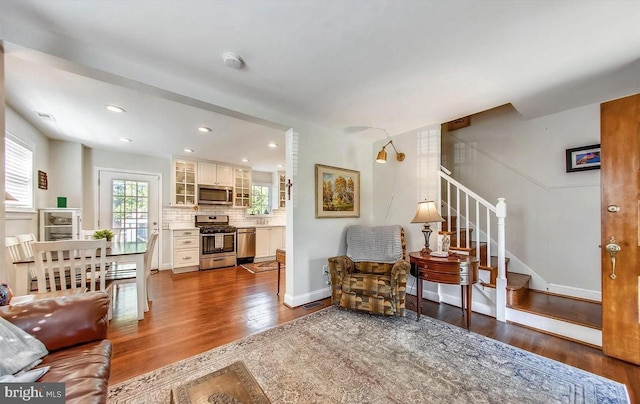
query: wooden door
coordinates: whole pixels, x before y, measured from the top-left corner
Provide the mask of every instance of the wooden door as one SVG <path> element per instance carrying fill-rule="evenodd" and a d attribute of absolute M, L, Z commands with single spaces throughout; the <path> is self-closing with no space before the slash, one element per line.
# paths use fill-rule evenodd
<path fill-rule="evenodd" d="M 602 270 L 603 352 L 608 355 L 640 365 L 640 225 L 640 94 L 601 104 L 601 224 Z M 608 244 L 617 244 L 620 248 L 615 257 L 615 276 L 613 261 L 607 248 Z"/>

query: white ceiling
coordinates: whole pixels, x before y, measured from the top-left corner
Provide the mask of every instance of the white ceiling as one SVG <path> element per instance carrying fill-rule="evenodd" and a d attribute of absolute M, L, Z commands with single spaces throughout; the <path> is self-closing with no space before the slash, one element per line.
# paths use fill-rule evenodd
<path fill-rule="evenodd" d="M 391 135 L 511 103 L 527 118 L 640 92 L 640 1 L 228 1 L 4 0 L 0 2 L 0 35 L 6 47 L 7 101 L 51 137 L 80 139 L 91 146 L 110 148 L 129 148 L 152 155 L 183 154 L 183 147 L 195 148 L 197 157 L 225 161 L 247 157 L 258 169 L 271 170 L 284 161 L 283 147 L 273 151 L 265 147 L 270 140 L 284 146 L 284 130 L 304 121 L 337 131 L 356 126 L 385 127 Z M 223 66 L 221 55 L 229 50 L 241 54 L 247 65 L 237 71 Z M 108 102 L 122 105 L 128 112 L 117 116 L 102 109 Z M 36 121 L 34 110 L 55 115 L 55 125 Z M 215 130 L 206 136 L 195 132 L 195 126 L 205 124 Z M 129 146 L 116 140 L 121 136 L 135 139 Z M 379 130 L 364 133 L 372 139 L 384 135 Z"/>

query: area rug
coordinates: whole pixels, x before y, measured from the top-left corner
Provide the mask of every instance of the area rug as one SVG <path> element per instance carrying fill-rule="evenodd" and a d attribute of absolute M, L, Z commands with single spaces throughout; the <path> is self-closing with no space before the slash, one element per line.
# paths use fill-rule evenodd
<path fill-rule="evenodd" d="M 278 268 L 277 263 L 274 259 L 273 261 L 267 261 L 256 263 L 249 263 L 240 265 L 247 270 L 252 273 L 257 273 L 277 270 Z M 281 270 L 285 270 L 285 265 L 281 263 Z"/>
<path fill-rule="evenodd" d="M 172 390 L 172 404 L 193 404 L 206 403 L 221 404 L 236 403 L 259 404 L 270 404 L 269 400 L 242 361 L 240 361 L 196 379 L 187 382 L 177 387 Z"/>
<path fill-rule="evenodd" d="M 108 403 L 169 403 L 171 388 L 242 360 L 272 403 L 570 403 L 629 403 L 626 387 L 619 383 L 522 350 L 423 315 L 418 322 L 414 312 L 408 310 L 405 318 L 377 316 L 348 311 L 332 306 L 255 335 L 231 343 L 110 387 Z"/>

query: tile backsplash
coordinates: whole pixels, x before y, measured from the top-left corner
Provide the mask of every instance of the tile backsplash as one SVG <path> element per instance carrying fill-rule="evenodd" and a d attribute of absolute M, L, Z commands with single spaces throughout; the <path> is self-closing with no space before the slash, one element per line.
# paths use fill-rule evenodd
<path fill-rule="evenodd" d="M 272 210 L 271 215 L 257 217 L 247 214 L 246 209 L 225 207 L 226 206 L 217 206 L 212 206 L 185 207 L 167 206 L 163 206 L 163 222 L 166 226 L 172 223 L 195 223 L 195 215 L 201 214 L 204 215 L 228 215 L 230 224 L 237 227 L 241 227 L 261 225 L 285 226 L 286 220 L 285 209 L 280 209 Z"/>

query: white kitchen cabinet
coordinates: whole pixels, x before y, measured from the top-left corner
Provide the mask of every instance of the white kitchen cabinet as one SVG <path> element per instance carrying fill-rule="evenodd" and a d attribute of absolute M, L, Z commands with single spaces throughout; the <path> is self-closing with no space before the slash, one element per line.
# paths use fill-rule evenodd
<path fill-rule="evenodd" d="M 197 178 L 196 174 L 197 162 L 184 160 L 174 160 L 173 164 L 172 183 L 172 187 L 173 201 L 175 205 L 183 206 L 188 205 L 192 206 L 196 204 Z"/>
<path fill-rule="evenodd" d="M 256 228 L 256 247 L 255 258 L 275 257 L 276 251 L 277 249 L 284 248 L 285 244 L 284 231 L 285 233 L 285 227 L 281 226 L 272 226 L 268 227 L 260 227 Z"/>
<path fill-rule="evenodd" d="M 234 173 L 232 167 L 227 165 L 204 162 L 198 162 L 198 184 L 205 185 L 233 186 L 233 179 Z"/>
<path fill-rule="evenodd" d="M 234 207 L 240 207 L 247 208 L 251 207 L 251 198 L 252 176 L 252 171 L 250 167 L 236 167 L 234 170 Z"/>
<path fill-rule="evenodd" d="M 278 171 L 274 173 L 274 177 L 272 187 L 272 209 L 284 209 L 286 205 L 286 187 L 285 172 Z"/>
<path fill-rule="evenodd" d="M 181 229 L 172 229 L 172 273 L 182 273 L 195 271 L 199 271 L 199 262 L 200 250 L 199 244 L 200 236 L 198 228 Z"/>
<path fill-rule="evenodd" d="M 81 229 L 81 209 L 69 208 L 49 208 L 40 210 L 39 219 L 40 224 L 39 235 L 39 241 L 53 241 L 75 239 L 80 239 Z"/>

